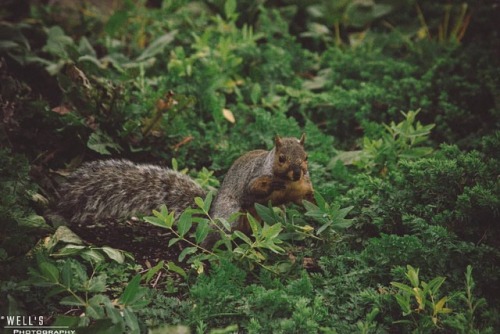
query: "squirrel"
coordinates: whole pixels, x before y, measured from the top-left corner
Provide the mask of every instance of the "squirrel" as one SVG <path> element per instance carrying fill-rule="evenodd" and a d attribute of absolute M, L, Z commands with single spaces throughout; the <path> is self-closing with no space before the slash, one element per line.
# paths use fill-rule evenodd
<path fill-rule="evenodd" d="M 177 216 L 193 204 L 195 197 L 205 197 L 207 192 L 188 176 L 170 169 L 148 164 L 137 164 L 124 160 L 103 160 L 86 163 L 70 175 L 67 181 L 60 189 L 60 197 L 55 212 L 71 223 L 85 223 L 86 221 L 122 218 L 135 213 L 147 214 L 165 204 L 170 211 L 174 211 Z M 255 216 L 254 203 L 266 204 L 270 202 L 274 206 L 293 202 L 299 204 L 305 199 L 313 201 L 313 190 L 307 167 L 307 155 L 304 149 L 305 134 L 300 139 L 275 137 L 275 147 L 270 151 L 260 150 L 250 151 L 236 160 L 228 171 L 211 207 L 210 217 L 227 219 L 236 212 L 250 212 Z M 248 234 L 250 230 L 247 221 L 243 217 L 231 225 L 233 230 L 239 230 Z M 218 233 L 212 231 L 202 245 L 211 247 L 218 238 Z"/>
<path fill-rule="evenodd" d="M 300 139 L 275 137 L 275 146 L 271 151 L 259 150 L 251 151 L 238 158 L 229 169 L 217 194 L 212 205 L 211 214 L 213 218 L 222 218 L 227 220 L 234 212 L 248 212 L 255 216 L 254 203 L 265 204 L 270 203 L 274 206 L 287 204 L 292 202 L 301 205 L 304 199 L 314 202 L 314 191 L 309 175 L 307 163 L 308 157 L 304 149 L 305 133 Z M 231 228 L 249 234 L 250 230 L 246 217 L 242 217 L 233 223 Z M 212 246 L 219 238 L 217 233 L 210 233 L 203 245 Z"/>

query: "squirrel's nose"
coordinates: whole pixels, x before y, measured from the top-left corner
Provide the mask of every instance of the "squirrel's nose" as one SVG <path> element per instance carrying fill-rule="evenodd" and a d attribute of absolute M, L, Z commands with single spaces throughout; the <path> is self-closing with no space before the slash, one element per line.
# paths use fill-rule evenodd
<path fill-rule="evenodd" d="M 297 167 L 293 168 L 293 180 L 296 181 L 300 179 L 301 177 L 301 171 L 300 167 Z"/>

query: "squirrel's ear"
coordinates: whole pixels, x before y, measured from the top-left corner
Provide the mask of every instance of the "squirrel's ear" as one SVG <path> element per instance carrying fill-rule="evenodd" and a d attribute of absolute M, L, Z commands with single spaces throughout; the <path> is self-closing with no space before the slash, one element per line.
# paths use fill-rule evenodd
<path fill-rule="evenodd" d="M 306 135 L 307 134 L 303 133 L 299 141 L 299 142 L 303 147 L 305 142 L 306 136 Z"/>
<path fill-rule="evenodd" d="M 281 146 L 282 145 L 282 141 L 279 135 L 276 135 L 275 140 L 275 145 L 277 148 Z"/>

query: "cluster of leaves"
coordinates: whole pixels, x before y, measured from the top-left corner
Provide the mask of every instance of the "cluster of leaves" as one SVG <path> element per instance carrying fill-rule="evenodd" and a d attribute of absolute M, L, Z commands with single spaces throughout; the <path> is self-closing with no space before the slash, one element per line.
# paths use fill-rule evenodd
<path fill-rule="evenodd" d="M 168 325 L 185 325 L 200 334 L 219 327 L 218 333 L 241 331 L 260 333 L 289 332 L 438 332 L 493 333 L 500 329 L 497 313 L 500 308 L 499 223 L 500 192 L 497 175 L 500 168 L 499 103 L 498 29 L 493 4 L 419 1 L 338 1 L 316 0 L 311 2 L 189 1 L 162 1 L 158 8 L 147 7 L 155 1 L 124 1 L 119 9 L 110 4 L 97 8 L 84 2 L 69 8 L 34 4 L 24 14 L 28 20 L 9 19 L 0 21 L 0 161 L 0 210 L 1 314 L 48 314 L 54 323 L 94 333 L 144 332 L 150 329 L 169 330 Z M 182 248 L 176 261 L 160 261 L 144 270 L 125 253 L 105 246 L 89 246 L 64 228 L 54 229 L 38 214 L 54 190 L 50 178 L 39 176 L 49 168 L 78 164 L 81 160 L 118 156 L 140 161 L 163 160 L 198 168 L 198 181 L 208 189 L 217 188 L 219 178 L 242 152 L 272 146 L 274 134 L 294 136 L 306 131 L 310 170 L 316 191 L 316 204 L 305 202 L 303 207 L 274 208 L 256 205 L 257 218 L 247 214 L 251 235 L 230 231 L 230 221 L 215 220 L 208 214 L 213 194 L 196 200 L 196 207 L 180 214 L 178 220 L 163 206 L 145 220 L 164 229 L 173 237 L 164 243 L 167 249 Z M 201 246 L 213 229 L 221 238 L 214 250 Z"/>

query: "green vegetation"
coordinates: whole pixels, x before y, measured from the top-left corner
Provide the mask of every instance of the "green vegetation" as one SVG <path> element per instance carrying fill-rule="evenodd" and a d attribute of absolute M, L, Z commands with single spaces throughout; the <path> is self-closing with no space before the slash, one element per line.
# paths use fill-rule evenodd
<path fill-rule="evenodd" d="M 500 133 L 500 34 L 496 4 L 487 1 L 449 2 L 417 1 L 282 1 L 188 0 L 138 1 L 105 1 L 96 7 L 88 2 L 56 1 L 49 6 L 33 1 L 8 1 L 0 10 L 0 221 L 0 315 L 43 315 L 46 325 L 70 327 L 82 333 L 158 333 L 189 328 L 192 333 L 400 333 L 500 333 Z M 113 245 L 92 240 L 51 219 L 47 204 L 57 201 L 57 185 L 66 173 L 84 161 L 115 157 L 182 167 L 211 192 L 176 221 L 166 207 L 159 208 L 140 222 L 96 226 L 121 239 Z M 272 147 L 274 135 L 298 136 L 305 131 L 310 171 L 317 202 L 281 208 L 255 206 L 263 225 L 250 215 L 251 235 L 228 232 L 229 222 L 220 222 L 221 242 L 213 251 L 200 246 L 215 221 L 208 214 L 214 192 L 233 161 L 248 150 Z M 159 240 L 154 247 L 146 247 L 151 240 Z"/>

